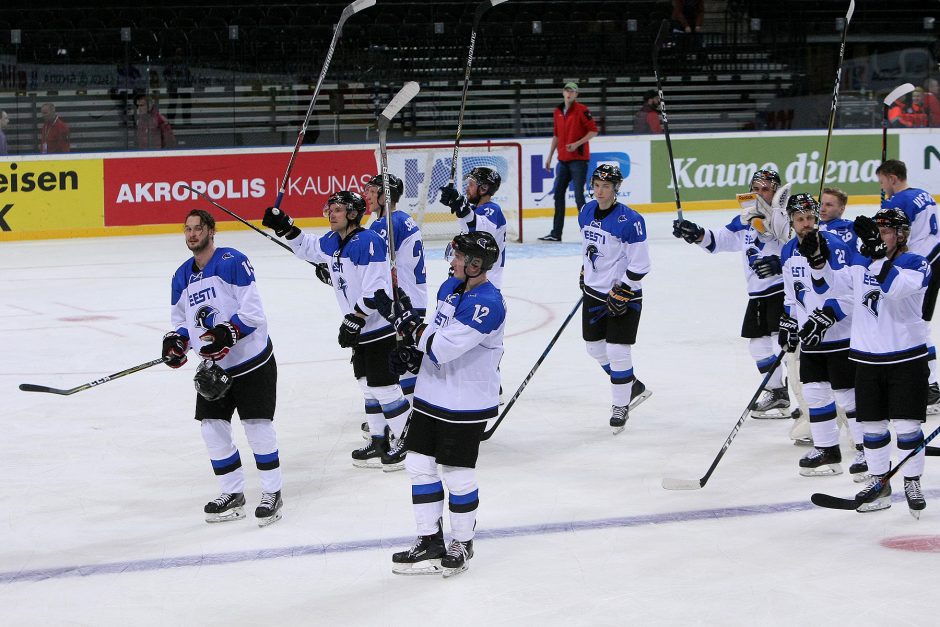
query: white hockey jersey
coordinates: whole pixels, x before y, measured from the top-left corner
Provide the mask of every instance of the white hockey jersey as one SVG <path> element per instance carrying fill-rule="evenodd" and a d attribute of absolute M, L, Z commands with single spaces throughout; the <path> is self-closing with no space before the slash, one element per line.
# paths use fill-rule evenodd
<path fill-rule="evenodd" d="M 818 226 L 819 230 L 835 234 L 840 237 L 849 249 L 858 252 L 858 240 L 854 230 L 854 223 L 849 220 L 841 218 L 836 218 L 828 221 L 819 221 Z"/>
<path fill-rule="evenodd" d="M 505 302 L 499 290 L 490 282 L 486 282 L 467 292 L 463 292 L 464 282 L 452 276 L 442 284 L 437 295 L 437 311 L 418 341 L 418 347 L 424 354 L 417 380 L 413 405 L 415 410 L 442 421 L 461 423 L 479 423 L 498 415 L 500 376 L 498 368 L 502 356 L 506 313 Z"/>
<path fill-rule="evenodd" d="M 700 246 L 710 253 L 741 251 L 749 298 L 758 298 L 783 293 L 783 276 L 777 275 L 761 279 L 750 265 L 759 258 L 781 254 L 782 243 L 771 237 L 761 234 L 749 224 L 742 222 L 740 216 L 735 216 L 725 227 L 716 230 L 706 229 Z"/>
<path fill-rule="evenodd" d="M 375 231 L 359 228 L 342 240 L 338 233 L 332 231 L 320 237 L 303 233 L 287 242 L 298 258 L 317 263 L 327 263 L 336 297 L 341 312 L 344 316 L 356 310 L 366 315 L 366 321 L 359 336 L 358 343 L 364 344 L 393 335 L 394 331 L 389 323 L 376 310 L 373 298 L 379 289 L 391 294 L 391 277 L 387 259 L 387 248 L 385 240 Z"/>
<path fill-rule="evenodd" d="M 497 203 L 490 201 L 476 206 L 471 205 L 472 209 L 465 217 L 459 219 L 462 233 L 468 233 L 483 231 L 491 233 L 496 240 L 499 250 L 499 258 L 493 268 L 487 272 L 487 278 L 497 289 L 501 289 L 503 273 L 505 267 L 506 255 L 505 248 L 506 244 L 507 222 L 501 208 Z"/>
<path fill-rule="evenodd" d="M 940 228 L 938 228 L 938 209 L 935 201 L 931 195 L 923 189 L 909 188 L 898 193 L 882 202 L 882 208 L 900 208 L 905 214 L 911 223 L 911 230 L 908 240 L 907 245 L 910 252 L 927 258 L 929 262 L 935 261 L 940 254 Z"/>
<path fill-rule="evenodd" d="M 219 323 L 233 322 L 243 334 L 226 356 L 216 363 L 234 377 L 250 371 L 265 363 L 271 356 L 273 349 L 268 335 L 267 324 L 254 276 L 254 271 L 247 257 L 235 249 L 219 247 L 201 272 L 195 265 L 194 259 L 190 258 L 177 269 L 171 282 L 171 323 L 178 333 L 190 339 L 190 347 L 197 352 L 204 344 L 198 337 Z"/>
<path fill-rule="evenodd" d="M 641 214 L 618 201 L 607 211 L 601 212 L 595 199 L 584 204 L 579 213 L 578 220 L 582 235 L 582 259 L 585 287 L 600 299 L 606 299 L 608 293 L 615 285 L 624 284 L 635 292 L 634 303 L 642 300 L 641 281 L 651 268 L 645 221 Z"/>
<path fill-rule="evenodd" d="M 417 224 L 406 211 L 395 210 L 392 215 L 395 244 L 395 261 L 398 286 L 403 289 L 410 299 L 414 308 L 423 316 L 427 306 L 427 281 L 423 243 L 421 232 Z M 379 234 L 388 245 L 387 223 L 386 216 L 372 222 L 369 229 Z"/>

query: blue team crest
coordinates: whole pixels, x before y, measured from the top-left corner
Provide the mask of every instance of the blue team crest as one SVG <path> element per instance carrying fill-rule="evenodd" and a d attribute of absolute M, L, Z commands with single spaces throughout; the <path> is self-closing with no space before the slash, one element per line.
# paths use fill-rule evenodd
<path fill-rule="evenodd" d="M 878 310 L 882 293 L 880 290 L 871 290 L 864 295 L 862 302 L 867 311 L 877 318 L 878 316 Z"/>
<path fill-rule="evenodd" d="M 591 244 L 586 248 L 585 252 L 585 256 L 587 256 L 591 264 L 592 269 L 596 270 L 596 259 L 602 255 L 599 253 L 598 249 L 595 245 Z"/>
<path fill-rule="evenodd" d="M 224 252 L 222 256 L 222 260 L 225 260 L 235 258 L 233 257 L 235 256 L 228 252 Z"/>
<path fill-rule="evenodd" d="M 216 326 L 216 321 L 219 315 L 219 311 L 215 308 L 209 305 L 204 305 L 196 311 L 194 318 L 196 326 L 208 330 L 215 326 Z"/>
<path fill-rule="evenodd" d="M 455 293 L 450 293 L 445 299 L 446 304 L 454 305 L 457 300 L 459 299 L 459 295 Z"/>
<path fill-rule="evenodd" d="M 629 218 L 627 215 L 623 214 L 618 217 L 618 222 L 625 222 L 629 220 Z"/>
<path fill-rule="evenodd" d="M 798 303 L 805 308 L 805 301 L 804 301 L 807 289 L 804 283 L 800 281 L 794 281 L 794 287 L 795 297 Z"/>

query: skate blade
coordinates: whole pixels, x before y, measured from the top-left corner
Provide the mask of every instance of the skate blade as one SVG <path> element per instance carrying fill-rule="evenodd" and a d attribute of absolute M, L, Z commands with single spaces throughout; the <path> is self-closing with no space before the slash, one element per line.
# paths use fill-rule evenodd
<path fill-rule="evenodd" d="M 814 468 L 800 468 L 800 475 L 806 477 L 816 477 L 841 475 L 843 471 L 840 465 L 836 463 L 834 464 L 825 465 Z"/>
<path fill-rule="evenodd" d="M 886 496 L 887 497 L 881 497 L 869 503 L 864 503 L 856 509 L 857 512 L 862 513 L 884 510 L 891 507 L 891 502 L 890 497 Z"/>
<path fill-rule="evenodd" d="M 940 404 L 936 404 L 932 405 L 926 405 L 926 415 L 936 415 L 940 414 Z"/>
<path fill-rule="evenodd" d="M 813 442 L 811 438 L 796 438 L 792 440 L 793 445 L 796 446 L 809 447 L 813 445 Z"/>
<path fill-rule="evenodd" d="M 776 408 L 765 411 L 760 411 L 752 410 L 750 414 L 752 419 L 770 419 L 774 420 L 783 419 L 791 419 L 789 411 L 789 406 L 785 408 Z"/>
<path fill-rule="evenodd" d="M 463 565 L 456 568 L 443 568 L 442 574 L 443 578 L 447 578 L 452 577 L 468 570 L 468 564 L 465 562 Z"/>
<path fill-rule="evenodd" d="M 639 405 L 649 398 L 652 394 L 652 390 L 646 388 L 646 390 L 631 400 L 628 405 L 628 410 L 632 410 Z"/>
<path fill-rule="evenodd" d="M 612 434 L 616 435 L 624 431 L 625 429 L 625 423 L 624 425 L 618 426 L 611 426 Z"/>
<path fill-rule="evenodd" d="M 922 510 L 919 510 L 909 509 L 909 512 L 913 518 L 918 519 L 919 521 Z"/>
<path fill-rule="evenodd" d="M 246 516 L 242 507 L 237 507 L 222 513 L 214 514 L 206 514 L 206 523 L 217 523 L 226 522 L 244 519 Z"/>
<path fill-rule="evenodd" d="M 859 473 L 852 475 L 853 482 L 857 483 L 861 483 L 866 482 L 870 479 L 870 474 L 863 472 L 864 473 Z"/>
<path fill-rule="evenodd" d="M 357 468 L 378 469 L 382 467 L 381 460 L 378 458 L 373 458 L 366 460 L 353 460 L 352 465 Z"/>
<path fill-rule="evenodd" d="M 405 469 L 405 463 L 403 459 L 402 461 L 394 463 L 386 464 L 382 463 L 382 468 L 383 472 L 387 473 L 399 471 Z"/>
<path fill-rule="evenodd" d="M 270 525 L 278 521 L 283 517 L 281 511 L 277 511 L 274 515 L 267 517 L 257 518 L 257 523 L 259 527 L 265 527 Z"/>
<path fill-rule="evenodd" d="M 411 564 L 398 564 L 394 566 L 392 570 L 393 574 L 408 576 L 425 575 L 440 575 L 443 570 L 440 564 L 440 559 L 433 559 Z"/>

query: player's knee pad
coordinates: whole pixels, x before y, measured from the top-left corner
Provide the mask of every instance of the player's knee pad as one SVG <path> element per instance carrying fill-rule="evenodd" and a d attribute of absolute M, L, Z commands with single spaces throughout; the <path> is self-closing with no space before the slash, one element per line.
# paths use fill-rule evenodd
<path fill-rule="evenodd" d="M 846 389 L 842 389 L 834 390 L 834 394 L 837 405 L 843 409 L 848 414 L 854 414 L 856 409 L 855 392 L 855 388 L 848 388 Z"/>
<path fill-rule="evenodd" d="M 417 483 L 429 483 L 439 480 L 439 477 L 436 460 L 432 457 L 411 451 L 409 451 L 405 458 L 405 467 L 413 482 L 417 479 L 421 479 Z M 425 476 L 429 480 L 423 480 Z"/>
<path fill-rule="evenodd" d="M 811 382 L 803 385 L 803 395 L 809 408 L 819 408 L 833 403 L 835 399 L 829 382 Z"/>
<path fill-rule="evenodd" d="M 867 421 L 862 423 L 866 439 L 870 436 L 876 437 L 888 434 L 888 420 L 882 420 L 880 421 Z"/>
<path fill-rule="evenodd" d="M 212 459 L 220 459 L 229 456 L 236 447 L 232 431 L 231 422 L 218 419 L 205 419 L 200 422 L 200 427 L 203 438 Z"/>
<path fill-rule="evenodd" d="M 404 399 L 401 388 L 398 384 L 385 386 L 374 386 L 369 388 L 373 396 L 383 408 L 383 409 Z"/>
<path fill-rule="evenodd" d="M 364 397 L 368 405 L 368 401 L 372 400 L 376 400 L 372 391 L 374 389 L 369 386 L 365 377 L 361 377 L 357 379 L 357 380 Z"/>
<path fill-rule="evenodd" d="M 278 451 L 276 431 L 272 420 L 260 419 L 241 420 L 248 442 L 254 454 L 269 454 Z"/>
<path fill-rule="evenodd" d="M 915 436 L 918 434 L 922 434 L 922 423 L 920 421 L 907 419 L 896 419 L 891 421 L 899 440 L 908 440 L 913 439 L 909 436 Z"/>
<path fill-rule="evenodd" d="M 760 361 L 774 354 L 774 348 L 775 344 L 773 338 L 769 336 L 764 336 L 766 337 L 751 338 L 748 345 L 750 354 L 755 361 Z"/>
<path fill-rule="evenodd" d="M 594 341 L 586 342 L 586 349 L 589 355 L 602 365 L 606 365 L 610 361 L 607 354 L 607 343 L 603 339 L 598 341 Z"/>
<path fill-rule="evenodd" d="M 474 468 L 470 468 L 444 465 L 442 469 L 443 480 L 445 485 L 450 493 L 456 495 L 462 495 L 470 493 L 479 488 L 478 487 Z"/>
<path fill-rule="evenodd" d="M 632 346 L 628 344 L 611 344 L 607 343 L 606 352 L 611 364 L 612 369 L 618 371 L 629 370 L 632 366 Z"/>

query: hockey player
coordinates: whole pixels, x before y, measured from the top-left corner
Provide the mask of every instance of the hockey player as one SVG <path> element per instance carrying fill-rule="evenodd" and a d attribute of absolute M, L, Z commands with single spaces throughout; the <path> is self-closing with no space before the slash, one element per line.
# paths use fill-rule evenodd
<path fill-rule="evenodd" d="M 899 454 L 908 455 L 923 443 L 928 371 L 926 342 L 928 335 L 927 324 L 922 318 L 924 296 L 930 280 L 931 271 L 927 259 L 906 251 L 906 243 L 912 229 L 907 216 L 900 209 L 884 208 L 872 219 L 862 215 L 854 221 L 855 231 L 860 241 L 860 254 L 850 254 L 845 268 L 835 269 L 829 261 L 820 271 L 813 270 L 814 279 L 834 283 L 832 274 L 837 271 L 850 273 L 853 285 L 853 303 L 850 358 L 857 363 L 855 388 L 858 420 L 863 424 L 865 455 L 872 480 L 855 498 L 862 503 L 859 512 L 890 508 L 891 485 L 887 482 L 878 490 L 879 481 L 890 469 L 890 445 L 889 419 L 895 428 Z M 904 489 L 910 511 L 916 518 L 926 505 L 920 485 L 920 477 L 924 468 L 924 452 L 922 448 L 904 467 Z"/>
<path fill-rule="evenodd" d="M 709 253 L 742 252 L 749 300 L 742 327 L 741 336 L 749 339 L 749 349 L 760 373 L 766 373 L 775 361 L 775 342 L 779 322 L 783 309 L 783 285 L 780 252 L 783 243 L 789 240 L 789 227 L 785 210 L 790 185 L 782 186 L 779 174 L 773 170 L 758 170 L 752 176 L 750 190 L 751 194 L 739 195 L 750 200 L 742 202 L 742 215 L 734 217 L 725 227 L 716 230 L 706 229 L 688 220 L 676 220 L 673 224 L 673 235 L 691 244 L 697 244 Z M 790 400 L 781 369 L 777 368 L 766 385 L 766 393 L 753 405 L 751 415 L 755 418 L 790 418 Z"/>
<path fill-rule="evenodd" d="M 492 234 L 499 246 L 499 261 L 488 274 L 488 280 L 500 290 L 502 286 L 502 280 L 505 263 L 505 251 L 507 223 L 501 207 L 491 199 L 500 188 L 501 178 L 497 171 L 488 167 L 474 167 L 466 178 L 465 196 L 461 195 L 455 188 L 449 185 L 440 188 L 440 202 L 449 207 L 461 223 L 461 233 L 471 233 L 484 231 Z"/>
<path fill-rule="evenodd" d="M 818 230 L 834 233 L 840 237 L 851 250 L 858 251 L 857 239 L 855 235 L 853 222 L 842 217 L 848 201 L 848 195 L 840 189 L 827 187 L 823 189 L 819 203 L 819 213 Z"/>
<path fill-rule="evenodd" d="M 642 280 L 651 269 L 645 221 L 639 213 L 616 200 L 623 177 L 617 165 L 602 164 L 590 175 L 594 198 L 580 209 L 578 219 L 582 237 L 582 256 L 581 285 L 584 296 L 582 308 L 582 333 L 588 354 L 596 360 L 610 377 L 612 393 L 612 411 L 609 423 L 615 435 L 624 430 L 630 411 L 652 394 L 635 375 L 632 360 L 632 346 L 635 342 L 642 308 Z"/>
<path fill-rule="evenodd" d="M 273 230 L 277 236 L 286 238 L 287 243 L 299 258 L 317 263 L 328 263 L 332 283 L 340 310 L 344 315 L 340 328 L 338 341 L 341 347 L 353 349 L 353 371 L 364 396 L 371 437 L 367 445 L 350 453 L 355 467 L 382 468 L 386 471 L 399 470 L 403 467 L 404 450 L 393 438 L 400 438 L 410 411 L 410 404 L 403 396 L 398 376 L 389 369 L 388 357 L 396 344 L 395 333 L 391 326 L 378 312 L 374 298 L 377 292 L 389 293 L 391 282 L 385 241 L 377 232 L 362 228 L 360 224 L 366 210 L 365 200 L 355 192 L 341 191 L 330 196 L 323 212 L 330 222 L 330 232 L 319 238 L 303 233 L 286 213 L 273 207 L 266 209 L 262 223 Z M 375 407 L 380 408 L 380 412 L 369 411 Z"/>
<path fill-rule="evenodd" d="M 446 255 L 454 274 L 438 289 L 436 313 L 428 324 L 422 324 L 405 299 L 400 301 L 395 325 L 410 348 L 393 356 L 392 363 L 401 373 L 407 369 L 418 374 L 413 414 L 407 440 L 408 455 L 405 463 L 412 482 L 412 499 L 418 537 L 411 549 L 393 554 L 393 572 L 397 574 L 431 574 L 442 572 L 445 577 L 464 571 L 473 555 L 473 538 L 479 499 L 475 469 L 481 439 L 487 420 L 497 416 L 500 381 L 498 367 L 503 351 L 506 308 L 501 292 L 488 280 L 488 273 L 498 261 L 500 253 L 496 239 L 488 231 L 456 235 Z M 445 552 L 442 527 L 445 487 L 449 493 L 450 522 L 453 539 Z"/>
<path fill-rule="evenodd" d="M 846 275 L 836 273 L 834 281 L 817 280 L 813 273 L 827 264 L 840 270 L 853 252 L 836 233 L 817 230 L 820 206 L 810 194 L 794 194 L 789 197 L 787 211 L 796 236 L 783 246 L 781 253 L 785 293 L 784 302 L 785 311 L 780 320 L 779 343 L 791 352 L 802 343 L 799 373 L 803 393 L 809 408 L 809 423 L 814 448 L 798 462 L 802 476 L 838 475 L 842 473 L 837 416 L 837 405 L 844 410 L 858 454 L 849 470 L 857 482 L 865 480 L 867 469 L 862 448 L 863 431 L 856 419 L 855 402 L 855 363 L 848 359 L 852 312 L 852 284 Z"/>
<path fill-rule="evenodd" d="M 231 421 L 236 408 L 254 457 L 262 485 L 262 499 L 254 513 L 259 525 L 266 526 L 280 519 L 283 504 L 281 494 L 282 482 L 276 433 L 273 424 L 276 401 L 277 368 L 266 320 L 252 267 L 246 256 L 233 248 L 217 248 L 214 243 L 215 220 L 207 211 L 193 210 L 187 216 L 184 229 L 185 243 L 194 256 L 182 264 L 174 274 L 171 286 L 171 322 L 175 330 L 164 335 L 161 353 L 171 368 L 178 368 L 187 362 L 187 354 L 194 337 L 202 344 L 194 347 L 205 361 L 198 367 L 195 379 L 197 394 L 195 413 L 222 494 L 205 505 L 206 520 L 211 523 L 245 518 L 244 476 L 240 456 L 234 440 Z"/>
<path fill-rule="evenodd" d="M 910 239 L 908 246 L 910 252 L 925 257 L 931 265 L 931 281 L 924 299 L 924 320 L 931 321 L 936 306 L 938 291 L 940 291 L 940 229 L 938 229 L 938 210 L 936 202 L 930 194 L 922 189 L 910 187 L 907 182 L 907 170 L 904 162 L 897 160 L 887 160 L 878 167 L 876 171 L 880 185 L 887 197 L 882 203 L 882 208 L 897 208 L 902 210 L 910 222 Z M 940 386 L 938 382 L 936 348 L 932 339 L 928 336 L 930 379 L 927 401 L 929 414 L 940 414 Z"/>

